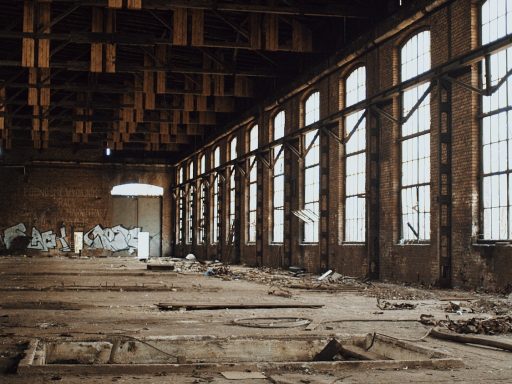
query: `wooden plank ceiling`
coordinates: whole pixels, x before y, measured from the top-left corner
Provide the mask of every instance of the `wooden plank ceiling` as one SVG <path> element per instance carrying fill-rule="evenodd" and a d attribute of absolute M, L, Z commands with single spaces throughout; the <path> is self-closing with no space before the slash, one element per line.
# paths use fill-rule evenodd
<path fill-rule="evenodd" d="M 144 158 L 149 154 L 166 159 L 179 158 L 221 132 L 224 127 L 260 100 L 271 95 L 365 31 L 388 12 L 384 0 L 325 0 L 305 1 L 297 0 L 239 1 L 219 0 L 0 0 L 0 145 L 9 152 L 30 148 L 45 151 L 68 147 L 74 150 L 97 150 L 101 153 L 108 145 L 115 153 Z"/>

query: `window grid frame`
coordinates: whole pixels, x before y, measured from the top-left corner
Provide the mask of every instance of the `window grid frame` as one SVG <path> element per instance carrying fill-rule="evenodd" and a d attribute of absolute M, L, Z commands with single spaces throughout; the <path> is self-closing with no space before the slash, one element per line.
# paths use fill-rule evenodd
<path fill-rule="evenodd" d="M 511 87 L 512 80 L 509 76 L 502 86 L 490 96 L 481 95 L 479 100 L 480 110 L 479 122 L 480 150 L 480 229 L 479 242 L 492 244 L 498 241 L 512 241 L 512 168 L 511 164 L 512 158 L 512 133 L 510 132 L 512 124 L 512 95 L 506 93 Z M 512 30 L 512 23 L 507 23 L 508 19 L 512 18 L 512 7 L 505 1 L 502 15 L 497 8 L 494 15 L 504 17 L 504 31 L 499 32 L 498 18 L 486 20 L 484 19 L 485 7 L 497 3 L 493 0 L 487 0 L 480 5 L 479 12 L 479 35 L 481 45 L 488 44 L 506 36 L 511 36 Z M 512 48 L 505 48 L 491 55 L 490 59 L 491 85 L 496 84 L 502 77 L 499 73 L 493 78 L 493 72 L 499 72 L 499 66 L 494 64 L 503 65 L 497 62 L 501 54 L 505 58 L 504 62 L 505 72 L 512 68 Z M 497 152 L 498 163 L 501 165 L 499 147 L 503 142 L 506 149 L 505 169 L 497 170 L 492 168 L 496 166 L 492 159 L 496 151 L 490 150 L 494 145 Z M 498 191 L 486 194 L 486 183 L 488 179 L 492 185 L 492 179 L 498 179 Z M 492 107 L 493 98 L 498 98 L 494 102 L 500 103 L 501 99 L 499 94 L 500 90 L 505 94 L 505 106 Z M 486 200 L 493 200 L 493 194 L 498 194 L 498 206 L 492 205 L 486 208 Z M 484 73 L 479 79 L 482 87 L 488 86 Z M 505 178 L 505 192 L 501 191 L 499 178 Z M 493 210 L 497 210 L 497 225 L 493 220 Z M 490 171 L 486 171 L 486 153 L 490 159 L 488 167 Z M 505 121 L 504 128 L 498 123 L 502 116 Z M 496 36 L 491 36 L 491 26 L 495 27 Z M 506 200 L 505 205 L 501 205 L 503 193 Z M 501 210 L 505 211 L 505 221 L 501 217 Z M 502 130 L 506 131 L 505 139 L 499 137 L 503 134 Z M 490 211 L 490 220 L 486 219 L 487 215 L 486 211 Z M 493 123 L 493 119 L 498 121 L 497 128 Z M 487 135 L 490 142 L 485 143 Z M 498 235 L 494 236 L 496 226 Z M 484 66 L 485 58 L 480 65 Z M 490 131 L 486 134 L 487 125 Z M 487 27 L 488 33 L 484 33 Z"/>
<path fill-rule="evenodd" d="M 400 234 L 399 238 L 401 244 L 427 244 L 431 242 L 431 152 L 430 148 L 431 136 L 431 95 L 429 94 L 415 110 L 406 122 L 401 122 L 399 138 L 401 171 L 399 203 L 400 213 Z M 400 77 L 402 82 L 428 71 L 431 67 L 431 34 L 429 30 L 421 30 L 408 37 L 399 52 L 400 62 Z M 400 113 L 401 119 L 407 116 L 411 109 L 430 86 L 430 82 L 410 87 L 400 93 Z M 421 157 L 420 140 L 428 141 L 427 156 Z M 421 129 L 420 113 L 425 113 L 428 118 L 425 128 Z M 413 147 L 411 158 L 404 161 L 407 145 Z M 425 35 L 427 44 L 425 49 L 420 52 L 419 41 L 421 36 L 423 46 L 425 46 Z M 417 179 L 417 181 L 404 183 L 405 178 Z M 412 166 L 412 174 L 408 173 L 406 166 Z M 404 206 L 409 200 L 407 196 L 412 197 L 410 205 Z M 407 56 L 408 50 L 412 50 L 414 54 Z M 419 181 L 422 176 L 429 181 Z M 420 165 L 424 165 L 423 173 L 420 170 Z M 408 134 L 406 129 L 416 131 Z M 417 68 L 410 68 L 411 64 L 415 64 Z M 423 68 L 417 69 L 421 64 Z M 410 97 L 415 93 L 416 97 Z M 408 103 L 411 107 L 405 107 Z M 412 190 L 412 194 L 407 192 Z M 410 228 L 414 225 L 414 230 Z"/>
<path fill-rule="evenodd" d="M 284 164 L 285 160 L 284 153 L 284 148 L 282 144 L 277 146 L 273 147 L 272 153 L 274 163 L 274 167 L 272 169 L 272 197 L 271 201 L 272 205 L 272 220 L 271 243 L 279 245 L 284 243 L 284 211 L 285 189 L 285 175 Z M 285 112 L 283 109 L 274 116 L 272 128 L 273 140 L 277 140 L 284 137 L 286 118 Z M 281 189 L 276 189 L 277 181 L 277 180 L 282 179 L 281 183 L 282 187 Z M 281 222 L 276 225 L 278 215 L 281 215 Z M 283 204 L 278 206 L 276 202 L 280 199 Z M 278 166 L 282 161 L 282 170 L 278 170 Z M 277 158 L 275 156 L 279 154 Z"/>
<path fill-rule="evenodd" d="M 247 212 L 246 216 L 247 224 L 247 244 L 255 244 L 257 239 L 257 200 L 258 178 L 257 173 L 258 165 L 258 161 L 255 156 L 250 156 L 248 160 L 249 164 L 248 180 L 247 185 L 248 190 L 247 197 Z M 259 145 L 259 126 L 257 124 L 251 126 L 248 132 L 248 142 L 249 152 L 251 152 L 258 149 Z M 252 204 L 254 208 L 250 208 Z"/>
<path fill-rule="evenodd" d="M 365 244 L 367 241 L 367 201 L 366 203 L 367 195 L 366 187 L 367 177 L 367 138 L 366 115 L 344 146 L 344 193 L 343 244 Z M 349 72 L 345 79 L 344 96 L 344 107 L 348 107 L 366 99 L 367 90 L 366 73 L 366 65 L 360 65 Z M 345 117 L 343 126 L 344 132 L 344 137 L 348 136 L 354 128 L 362 115 L 366 114 L 366 109 L 356 111 Z M 356 187 L 356 193 L 347 194 L 349 177 L 354 175 L 358 178 L 362 177 L 364 180 L 363 192 L 358 192 Z M 353 158 L 357 159 L 360 155 L 364 155 L 362 171 L 358 168 L 355 174 L 348 174 L 348 166 L 349 160 Z M 359 210 L 357 205 L 359 199 L 363 199 L 362 215 L 356 215 L 354 219 L 348 215 L 350 203 L 352 199 L 356 199 L 356 209 L 359 214 Z M 347 148 L 349 143 L 359 137 L 362 134 L 364 141 L 363 149 L 359 147 L 359 140 L 356 145 L 359 149 L 348 152 Z M 355 232 L 362 232 L 362 237 L 353 238 L 349 238 L 349 231 L 353 230 L 355 225 Z M 348 87 L 352 76 L 356 77 L 356 85 L 353 89 Z M 362 231 L 357 230 L 359 221 L 362 221 Z M 349 127 L 349 118 L 353 116 L 354 123 Z M 353 93 L 359 94 L 353 98 L 349 96 Z M 364 80 L 360 81 L 361 75 L 364 75 Z M 365 95 L 359 95 L 362 91 Z"/>
<path fill-rule="evenodd" d="M 304 150 L 309 150 L 307 154 L 304 156 L 302 170 L 303 181 L 302 186 L 303 204 L 303 209 L 312 211 L 317 217 L 316 221 L 302 223 L 302 244 L 308 245 L 319 244 L 320 233 L 320 190 L 321 186 L 320 163 L 320 158 L 321 154 L 320 147 L 320 131 L 317 129 L 308 132 L 302 136 L 302 142 Z M 308 126 L 320 120 L 320 93 L 318 90 L 310 93 L 303 103 L 304 109 L 303 111 L 304 125 Z M 319 199 L 311 199 L 306 192 L 309 188 L 314 188 L 317 184 L 318 188 L 317 195 Z M 317 178 L 312 178 L 306 177 L 307 173 L 311 172 L 316 169 Z M 316 162 L 309 163 L 310 159 L 316 151 L 318 151 Z"/>

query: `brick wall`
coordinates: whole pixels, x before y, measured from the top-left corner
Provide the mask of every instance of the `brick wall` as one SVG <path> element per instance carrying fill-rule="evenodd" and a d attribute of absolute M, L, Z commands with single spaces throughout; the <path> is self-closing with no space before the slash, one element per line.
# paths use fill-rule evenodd
<path fill-rule="evenodd" d="M 59 237 L 61 227 L 66 228 L 67 242 L 71 243 L 73 239 L 73 231 L 88 231 L 98 225 L 107 228 L 117 223 L 112 223 L 112 198 L 110 192 L 114 186 L 130 182 L 145 183 L 164 187 L 162 226 L 162 254 L 169 254 L 171 249 L 170 234 L 171 225 L 170 214 L 170 199 L 168 187 L 170 183 L 169 172 L 164 169 L 157 171 L 137 167 L 105 165 L 83 166 L 67 164 L 45 164 L 14 167 L 0 167 L 0 234 L 4 236 L 4 230 L 20 223 L 25 226 L 27 236 L 32 236 L 32 227 L 42 233 L 50 230 Z M 47 254 L 61 254 L 61 244 L 57 240 L 57 246 L 49 249 Z M 92 251 L 84 248 L 84 254 L 112 254 L 103 250 Z M 39 251 L 28 249 L 27 252 L 39 253 Z"/>

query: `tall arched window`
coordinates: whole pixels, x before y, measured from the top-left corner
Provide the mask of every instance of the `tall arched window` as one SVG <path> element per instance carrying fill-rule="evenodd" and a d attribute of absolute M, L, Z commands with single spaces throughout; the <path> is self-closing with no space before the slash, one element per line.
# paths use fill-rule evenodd
<path fill-rule="evenodd" d="M 486 76 L 482 79 L 485 87 L 492 87 L 503 81 L 501 85 L 489 96 L 482 96 L 482 108 L 483 118 L 481 126 L 482 132 L 482 195 L 483 219 L 483 238 L 489 240 L 501 240 L 512 239 L 512 111 L 512 79 L 505 77 L 512 68 L 512 48 L 506 48 L 489 56 L 490 84 L 486 84 Z M 489 44 L 512 33 L 512 2 L 503 0 L 488 0 L 481 6 L 481 30 L 482 44 Z"/>
<path fill-rule="evenodd" d="M 194 177 L 194 162 L 195 161 L 191 160 L 188 165 L 188 180 L 189 180 L 187 196 L 186 217 L 186 243 L 191 244 L 193 240 L 194 220 L 194 208 L 195 188 L 192 180 Z"/>
<path fill-rule="evenodd" d="M 206 235 L 206 228 L 207 202 L 206 198 L 207 194 L 207 186 L 205 182 L 201 179 L 199 183 L 199 204 L 198 227 L 198 238 L 197 240 L 198 244 L 204 244 Z M 203 176 L 206 171 L 206 158 L 205 154 L 202 154 L 199 159 L 199 175 Z"/>
<path fill-rule="evenodd" d="M 273 148 L 274 164 L 272 171 L 272 185 L 273 189 L 272 202 L 272 243 L 282 243 L 284 236 L 284 149 L 283 145 L 278 145 Z M 284 136 L 285 124 L 285 112 L 281 111 L 273 118 L 273 140 L 278 140 Z"/>
<path fill-rule="evenodd" d="M 361 110 L 350 114 L 345 117 L 345 138 L 346 142 L 345 147 L 345 226 L 344 224 L 345 235 L 344 240 L 348 242 L 364 242 L 366 235 L 366 118 L 364 117 L 365 111 Z M 345 84 L 345 106 L 346 108 L 366 99 L 366 67 L 359 67 L 353 71 L 346 79 Z"/>
<path fill-rule="evenodd" d="M 430 240 L 430 123 L 431 119 L 430 108 L 430 95 L 427 95 L 417 108 L 413 109 L 427 91 L 430 85 L 428 82 L 409 88 L 402 93 L 402 116 L 403 122 L 401 128 L 401 155 L 402 159 L 401 196 L 401 231 L 403 240 Z M 431 66 L 430 53 L 430 31 L 424 31 L 415 35 L 407 41 L 401 50 L 401 82 L 415 77 L 429 70 Z"/>
<path fill-rule="evenodd" d="M 219 202 L 220 184 L 220 177 L 218 172 L 215 172 L 213 180 L 212 211 L 212 243 L 217 243 L 219 240 L 219 210 L 220 206 Z M 218 145 L 213 152 L 213 168 L 216 168 L 220 166 L 220 148 Z"/>
<path fill-rule="evenodd" d="M 318 224 L 320 215 L 320 162 L 319 131 L 316 129 L 305 134 L 304 139 L 304 147 L 307 153 L 304 158 L 304 167 L 303 171 L 304 181 L 304 213 L 305 219 L 303 229 L 303 241 L 306 243 L 314 243 L 318 242 L 319 234 L 319 228 Z M 319 120 L 320 101 L 319 92 L 315 92 L 306 99 L 304 106 L 304 122 L 306 126 L 314 123 Z"/>
<path fill-rule="evenodd" d="M 184 192 L 184 188 L 181 186 L 178 191 L 177 200 L 178 198 L 177 205 L 177 210 L 176 221 L 177 219 L 176 228 L 176 240 L 178 244 L 182 244 L 184 240 L 183 228 L 183 220 L 184 200 L 185 196 Z M 177 184 L 179 185 L 183 184 L 184 180 L 184 168 L 181 166 L 177 168 Z"/>
<path fill-rule="evenodd" d="M 248 230 L 247 237 L 247 243 L 256 243 L 257 208 L 257 161 L 255 156 L 250 156 L 249 163 L 250 171 L 249 169 L 248 192 L 248 205 L 247 218 L 248 222 L 247 229 Z M 258 149 L 258 125 L 254 125 L 249 131 L 248 138 L 248 142 L 249 152 Z"/>
<path fill-rule="evenodd" d="M 236 173 L 234 164 L 228 168 L 229 174 L 229 220 L 228 241 L 235 241 L 234 221 L 235 223 L 236 198 L 236 179 L 235 175 Z M 235 137 L 229 142 L 230 156 L 229 160 L 232 161 L 237 158 L 237 138 Z"/>

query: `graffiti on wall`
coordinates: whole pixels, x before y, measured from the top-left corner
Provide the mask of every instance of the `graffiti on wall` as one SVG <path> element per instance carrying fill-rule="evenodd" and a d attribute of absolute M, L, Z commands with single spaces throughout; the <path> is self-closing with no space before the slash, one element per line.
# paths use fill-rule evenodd
<path fill-rule="evenodd" d="M 103 228 L 98 224 L 84 235 L 84 244 L 91 249 L 102 249 L 114 252 L 123 251 L 128 251 L 132 253 L 137 250 L 138 242 L 138 235 L 142 228 L 127 229 L 120 225 L 110 228 Z"/>
<path fill-rule="evenodd" d="M 4 230 L 0 235 L 0 248 L 4 248 L 8 250 L 20 248 L 16 244 L 17 240 L 25 248 L 47 252 L 57 248 L 62 252 L 70 252 L 71 248 L 68 240 L 65 226 L 61 226 L 58 233 L 54 233 L 53 229 L 41 232 L 37 227 L 33 227 L 30 235 L 27 234 L 27 229 L 24 223 L 20 223 Z M 90 249 L 101 249 L 114 252 L 125 251 L 132 253 L 136 251 L 138 246 L 138 235 L 142 228 L 127 229 L 120 225 L 109 228 L 104 228 L 99 225 L 97 225 L 84 234 L 83 240 L 84 246 Z M 25 241 L 20 242 L 20 238 Z"/>

